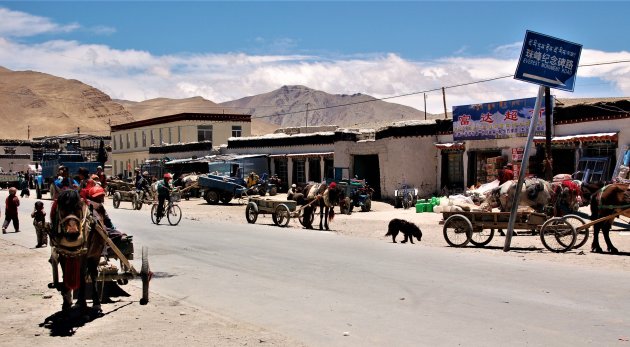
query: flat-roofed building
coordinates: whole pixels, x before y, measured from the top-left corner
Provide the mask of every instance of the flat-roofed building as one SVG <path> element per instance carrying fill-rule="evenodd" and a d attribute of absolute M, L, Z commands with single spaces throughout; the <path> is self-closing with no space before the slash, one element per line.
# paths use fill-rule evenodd
<path fill-rule="evenodd" d="M 127 177 L 132 174 L 134 168 L 138 167 L 148 159 L 160 159 L 149 153 L 149 148 L 153 146 L 160 146 L 191 143 L 195 142 L 206 143 L 208 148 L 220 146 L 227 143 L 228 138 L 232 137 L 251 136 L 251 115 L 233 114 L 184 113 L 176 114 L 116 125 L 111 126 L 112 138 L 112 168 L 114 175 L 122 174 Z"/>

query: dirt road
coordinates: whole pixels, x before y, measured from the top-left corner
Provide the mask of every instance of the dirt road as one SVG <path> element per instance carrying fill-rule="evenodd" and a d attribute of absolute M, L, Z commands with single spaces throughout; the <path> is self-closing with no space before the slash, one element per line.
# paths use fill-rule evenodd
<path fill-rule="evenodd" d="M 35 249 L 25 245 L 20 234 L 14 234 L 11 226 L 8 234 L 0 236 L 0 265 L 4 279 L 0 285 L 0 345 L 25 345 L 58 346 L 62 341 L 66 346 L 85 345 L 87 341 L 101 345 L 141 344 L 170 345 L 185 343 L 196 345 L 229 346 L 257 345 L 296 346 L 301 344 L 275 332 L 269 331 L 246 323 L 233 321 L 210 312 L 203 312 L 174 300 L 151 293 L 151 302 L 146 306 L 139 305 L 140 281 L 122 287 L 130 296 L 114 296 L 111 303 L 103 304 L 103 314 L 86 317 L 76 314 L 73 319 L 62 319 L 58 313 L 62 301 L 56 290 L 47 288 L 51 271 L 47 259 L 49 255 L 49 248 Z M 621 256 L 589 253 L 590 242 L 582 249 L 563 254 L 554 254 L 545 250 L 536 236 L 516 236 L 512 242 L 513 252 L 502 252 L 504 237 L 496 237 L 489 246 L 483 249 L 468 247 L 461 249 L 449 249 L 455 253 L 482 252 L 495 257 L 516 257 L 526 261 L 570 263 L 586 267 L 630 271 L 630 236 L 624 233 L 614 233 L 612 237 L 614 244 L 623 252 Z M 407 219 L 418 224 L 423 232 L 422 243 L 399 245 L 397 247 L 415 247 L 420 251 L 425 247 L 447 247 L 442 235 L 442 228 L 439 224 L 442 215 L 397 209 L 387 204 L 375 202 L 371 212 L 356 212 L 349 216 L 337 214 L 331 225 L 332 233 L 348 236 L 380 239 L 384 242 L 391 242 L 390 237 L 384 237 L 389 220 L 394 217 Z M 205 223 L 217 220 L 245 224 L 245 205 L 237 204 L 210 206 L 202 200 L 181 201 L 185 218 Z M 28 213 L 35 199 L 23 199 L 23 207 L 21 211 L 22 233 L 31 234 L 34 245 L 35 238 Z M 272 225 L 271 217 L 261 215 L 256 223 L 263 224 Z M 292 220 L 289 228 L 301 228 L 298 222 Z M 149 218 L 146 206 L 140 213 Z M 1 201 L 7 195 L 3 190 L 0 194 Z M 283 195 L 273 199 L 284 199 Z M 62 339 L 58 336 L 72 336 Z"/>

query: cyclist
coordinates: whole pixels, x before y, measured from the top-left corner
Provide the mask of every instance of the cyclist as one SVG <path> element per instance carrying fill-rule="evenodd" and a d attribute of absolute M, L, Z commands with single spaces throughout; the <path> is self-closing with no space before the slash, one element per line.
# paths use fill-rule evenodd
<path fill-rule="evenodd" d="M 164 207 L 165 201 L 169 199 L 170 193 L 173 189 L 173 188 L 170 182 L 173 176 L 169 173 L 165 173 L 162 180 L 158 181 L 157 187 L 158 199 L 157 220 L 159 221 L 164 215 Z"/>

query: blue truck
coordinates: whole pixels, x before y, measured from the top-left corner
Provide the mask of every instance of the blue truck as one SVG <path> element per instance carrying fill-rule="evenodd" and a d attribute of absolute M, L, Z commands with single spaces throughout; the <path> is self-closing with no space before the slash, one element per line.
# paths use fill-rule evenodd
<path fill-rule="evenodd" d="M 54 192 L 52 186 L 57 178 L 58 169 L 60 165 L 62 165 L 68 168 L 70 177 L 76 177 L 80 167 L 84 167 L 88 169 L 90 173 L 94 173 L 101 163 L 97 162 L 86 162 L 80 153 L 56 153 L 52 154 L 44 154 L 41 164 L 41 174 L 35 177 L 36 191 L 37 199 L 41 199 L 43 194 L 50 193 L 52 200 Z"/>

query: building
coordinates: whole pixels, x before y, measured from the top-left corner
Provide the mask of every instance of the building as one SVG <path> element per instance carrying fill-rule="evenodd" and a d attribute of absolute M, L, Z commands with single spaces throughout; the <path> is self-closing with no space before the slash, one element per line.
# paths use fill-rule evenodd
<path fill-rule="evenodd" d="M 151 159 L 160 159 L 164 157 L 178 158 L 177 153 L 182 152 L 181 157 L 185 157 L 192 151 L 202 151 L 198 154 L 209 154 L 211 148 L 226 144 L 229 137 L 249 136 L 251 132 L 251 115 L 233 114 L 182 113 L 111 126 L 112 140 L 112 170 L 114 175 L 122 174 L 130 177 L 134 168 Z M 191 150 L 191 143 L 198 143 L 195 148 Z M 165 146 L 164 150 L 156 149 Z"/>
<path fill-rule="evenodd" d="M 0 140 L 0 172 L 12 172 L 27 171 L 32 163 L 31 159 L 33 151 L 31 141 L 25 140 Z"/>

